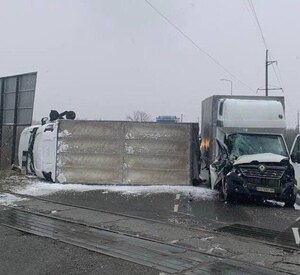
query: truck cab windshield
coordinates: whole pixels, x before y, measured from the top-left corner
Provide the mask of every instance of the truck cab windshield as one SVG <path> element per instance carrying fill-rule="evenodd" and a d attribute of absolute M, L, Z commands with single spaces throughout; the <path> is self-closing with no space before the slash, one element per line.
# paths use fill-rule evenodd
<path fill-rule="evenodd" d="M 288 155 L 285 144 L 282 137 L 279 135 L 254 134 L 253 134 L 230 134 L 227 140 L 230 156 L 231 159 L 235 159 L 242 155 L 246 155 L 266 153 L 271 153 L 288 157 Z"/>

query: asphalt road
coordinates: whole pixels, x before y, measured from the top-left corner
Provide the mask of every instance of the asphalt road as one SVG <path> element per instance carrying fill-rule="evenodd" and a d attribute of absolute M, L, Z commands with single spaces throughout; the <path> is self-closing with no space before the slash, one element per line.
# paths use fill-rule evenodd
<path fill-rule="evenodd" d="M 127 274 L 129 275 L 134 274 L 138 275 L 143 274 L 159 274 L 156 270 L 126 261 L 106 256 L 102 254 L 92 252 L 85 249 L 50 239 L 36 236 L 5 227 L 0 225 L 0 274 L 18 274 L 22 275 L 49 274 L 100 274 Z"/>
<path fill-rule="evenodd" d="M 271 247 L 265 244 L 237 238 L 231 235 L 214 235 L 214 230 L 228 225 L 237 224 L 252 226 L 279 231 L 283 231 L 292 224 L 300 215 L 299 207 L 300 203 L 299 198 L 295 209 L 283 207 L 275 203 L 269 202 L 261 204 L 249 203 L 226 204 L 219 196 L 208 198 L 194 197 L 192 193 L 188 195 L 164 193 L 126 194 L 102 190 L 85 192 L 65 191 L 58 192 L 44 197 L 45 198 L 59 202 L 92 208 L 166 222 L 168 225 L 158 224 L 153 224 L 111 214 L 112 215 L 43 202 L 35 199 L 17 202 L 16 206 L 25 209 L 30 209 L 43 213 L 47 213 L 59 216 L 87 222 L 93 224 L 128 233 L 162 240 L 171 243 L 175 242 L 185 247 L 190 247 L 204 252 L 258 264 L 262 266 L 268 265 L 275 268 L 283 268 L 296 274 L 300 264 L 300 254 L 296 252 L 288 252 L 283 248 Z M 20 232 L 0 225 L 0 274 L 160 274 L 157 270 L 127 261 L 107 256 L 65 243 Z M 191 226 L 196 229 L 205 229 L 211 231 L 190 231 Z M 172 224 L 180 224 L 182 228 L 172 227 Z"/>
<path fill-rule="evenodd" d="M 222 199 L 216 196 L 212 199 L 203 199 L 195 198 L 191 195 L 186 197 L 181 195 L 178 201 L 175 194 L 163 194 L 131 195 L 125 195 L 120 193 L 97 191 L 83 192 L 85 193 L 71 192 L 62 192 L 47 196 L 47 198 L 63 202 L 99 209 L 142 217 L 152 219 L 157 219 L 161 221 L 183 223 L 209 229 L 215 229 L 221 226 L 233 224 L 241 224 L 259 227 L 279 231 L 283 231 L 300 217 L 300 210 L 283 207 L 275 203 L 267 202 L 262 204 L 248 203 L 225 204 Z M 174 212 L 174 205 L 178 203 L 178 209 Z M 300 199 L 296 202 L 300 205 Z M 300 209 L 300 206 L 296 208 Z"/>

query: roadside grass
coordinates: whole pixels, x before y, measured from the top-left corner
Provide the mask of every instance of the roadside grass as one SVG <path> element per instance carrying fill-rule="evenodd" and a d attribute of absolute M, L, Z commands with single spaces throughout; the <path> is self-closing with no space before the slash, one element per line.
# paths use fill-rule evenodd
<path fill-rule="evenodd" d="M 0 170 L 0 179 L 4 178 L 5 176 L 6 178 L 6 171 L 4 170 Z"/>
<path fill-rule="evenodd" d="M 18 174 L 14 171 L 10 170 L 0 170 L 0 191 L 3 191 L 8 189 L 10 185 L 10 184 L 7 179 L 11 176 L 16 175 Z"/>
<path fill-rule="evenodd" d="M 0 179 L 3 179 L 10 176 L 15 175 L 16 175 L 16 172 L 12 170 L 0 170 Z"/>

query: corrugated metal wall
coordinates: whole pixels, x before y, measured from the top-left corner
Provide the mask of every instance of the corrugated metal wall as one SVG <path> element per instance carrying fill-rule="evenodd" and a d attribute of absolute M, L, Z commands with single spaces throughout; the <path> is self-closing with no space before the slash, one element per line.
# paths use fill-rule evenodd
<path fill-rule="evenodd" d="M 84 183 L 117 184 L 163 184 L 186 185 L 190 184 L 194 178 L 198 178 L 199 173 L 198 168 L 199 150 L 197 150 L 198 142 L 198 124 L 181 123 L 165 124 L 155 123 L 96 121 L 79 121 L 61 120 L 59 125 L 57 163 L 57 180 L 61 182 Z"/>

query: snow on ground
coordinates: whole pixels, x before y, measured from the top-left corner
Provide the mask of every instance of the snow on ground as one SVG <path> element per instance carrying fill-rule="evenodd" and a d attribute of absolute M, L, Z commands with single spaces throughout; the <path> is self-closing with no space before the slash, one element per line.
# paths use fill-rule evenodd
<path fill-rule="evenodd" d="M 296 202 L 294 206 L 296 210 L 300 210 L 300 204 L 299 206 Z"/>
<path fill-rule="evenodd" d="M 25 198 L 21 198 L 11 194 L 5 193 L 4 193 L 0 195 L 0 205 L 7 206 L 15 206 L 15 203 L 21 201 L 28 200 Z"/>
<path fill-rule="evenodd" d="M 272 200 L 266 200 L 267 202 L 275 206 L 279 206 L 284 207 L 285 203 L 283 202 Z"/>
<path fill-rule="evenodd" d="M 49 195 L 58 192 L 65 191 L 81 192 L 101 190 L 104 192 L 116 192 L 120 193 L 124 195 L 146 195 L 162 193 L 178 194 L 182 194 L 184 196 L 191 196 L 195 199 L 199 198 L 204 199 L 213 199 L 217 193 L 213 190 L 201 187 L 187 186 L 156 185 L 143 186 L 139 185 L 140 186 L 108 185 L 95 185 L 73 184 L 66 184 L 52 183 L 40 181 L 38 182 L 33 182 L 25 186 L 21 187 L 14 187 L 11 191 L 21 194 L 36 196 L 40 196 Z"/>

